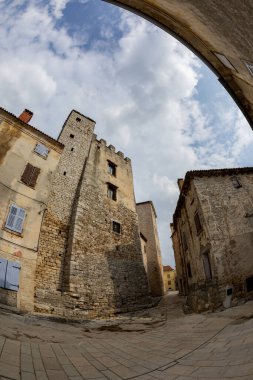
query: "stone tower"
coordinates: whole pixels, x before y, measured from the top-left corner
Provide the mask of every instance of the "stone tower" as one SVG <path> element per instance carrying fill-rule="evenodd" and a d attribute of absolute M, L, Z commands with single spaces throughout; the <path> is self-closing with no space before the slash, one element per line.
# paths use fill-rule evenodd
<path fill-rule="evenodd" d="M 59 139 L 65 146 L 55 177 L 48 209 L 42 226 L 37 268 L 35 310 L 73 318 L 89 318 L 108 315 L 116 312 L 132 310 L 147 304 L 150 300 L 146 275 L 143 264 L 139 235 L 138 221 L 135 204 L 131 161 L 120 152 L 116 152 L 113 146 L 107 146 L 104 140 L 98 141 L 93 133 L 95 123 L 73 110 L 64 126 Z"/>
<path fill-rule="evenodd" d="M 54 175 L 47 210 L 45 214 L 41 229 L 36 274 L 35 303 L 35 310 L 39 311 L 48 312 L 56 311 L 58 307 L 61 311 L 62 292 L 64 288 L 63 277 L 65 257 L 71 218 L 75 200 L 78 195 L 80 184 L 91 144 L 95 122 L 76 111 L 72 111 L 66 121 L 58 139 L 65 146 L 59 163 Z"/>

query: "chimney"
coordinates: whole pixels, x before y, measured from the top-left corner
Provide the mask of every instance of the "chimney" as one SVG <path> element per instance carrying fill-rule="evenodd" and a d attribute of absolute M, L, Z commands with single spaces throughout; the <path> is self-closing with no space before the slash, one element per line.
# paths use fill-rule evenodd
<path fill-rule="evenodd" d="M 26 123 L 30 123 L 29 122 L 31 119 L 33 115 L 33 112 L 32 112 L 27 109 L 25 109 L 21 114 L 19 117 L 20 120 Z"/>
<path fill-rule="evenodd" d="M 184 182 L 185 181 L 181 178 L 177 180 L 177 182 L 180 192 L 181 192 Z"/>

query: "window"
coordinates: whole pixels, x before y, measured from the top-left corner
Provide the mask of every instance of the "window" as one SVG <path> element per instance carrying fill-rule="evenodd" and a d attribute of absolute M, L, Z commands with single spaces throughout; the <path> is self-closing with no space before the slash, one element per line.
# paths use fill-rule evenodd
<path fill-rule="evenodd" d="M 249 292 L 253 291 L 253 276 L 252 276 L 246 279 L 246 286 L 247 292 Z"/>
<path fill-rule="evenodd" d="M 168 281 L 168 285 L 171 285 L 171 281 Z"/>
<path fill-rule="evenodd" d="M 249 71 L 252 76 L 253 76 L 253 64 L 249 62 L 245 62 L 245 64 Z"/>
<path fill-rule="evenodd" d="M 168 273 L 167 276 L 167 278 L 170 278 L 170 273 Z"/>
<path fill-rule="evenodd" d="M 15 291 L 18 291 L 19 287 L 19 275 L 20 269 L 21 267 L 19 263 L 5 260 L 5 259 L 0 258 L 0 287 Z"/>
<path fill-rule="evenodd" d="M 197 212 L 194 217 L 194 220 L 196 228 L 197 235 L 199 235 L 199 234 L 202 230 L 202 226 L 200 220 L 199 215 Z"/>
<path fill-rule="evenodd" d="M 116 201 L 117 197 L 116 199 L 117 191 L 117 187 L 109 183 L 108 184 L 107 194 L 108 198 L 109 198 L 115 201 Z"/>
<path fill-rule="evenodd" d="M 36 144 L 34 151 L 38 154 L 44 158 L 48 158 L 47 157 L 49 153 L 49 149 L 45 146 L 43 144 L 37 143 L 39 144 Z"/>
<path fill-rule="evenodd" d="M 212 274 L 210 261 L 209 257 L 209 253 L 207 252 L 203 254 L 203 262 L 205 275 L 207 280 L 213 279 L 212 278 Z"/>
<path fill-rule="evenodd" d="M 188 277 L 191 278 L 192 276 L 191 268 L 190 263 L 187 263 L 187 267 Z"/>
<path fill-rule="evenodd" d="M 74 135 L 72 134 L 70 134 L 70 138 L 74 138 Z"/>
<path fill-rule="evenodd" d="M 108 161 L 108 173 L 114 176 L 116 176 L 116 165 L 110 161 Z"/>
<path fill-rule="evenodd" d="M 13 204 L 11 205 L 10 206 L 9 211 L 5 225 L 6 228 L 13 231 L 18 233 L 22 233 L 23 227 L 24 222 L 26 214 L 25 210 Z"/>
<path fill-rule="evenodd" d="M 240 182 L 236 176 L 235 176 L 231 178 L 232 183 L 234 187 L 234 188 L 238 188 L 242 187 L 241 183 Z"/>
<path fill-rule="evenodd" d="M 183 248 L 185 252 L 188 248 L 188 246 L 186 236 L 184 232 L 182 235 L 182 238 Z"/>
<path fill-rule="evenodd" d="M 32 164 L 27 163 L 27 164 L 21 178 L 21 181 L 28 186 L 32 187 L 33 188 L 35 187 L 38 176 L 40 172 L 40 169 L 31 165 Z"/>
<path fill-rule="evenodd" d="M 121 232 L 121 224 L 115 221 L 113 221 L 112 224 L 112 228 L 113 232 L 120 234 Z"/>
<path fill-rule="evenodd" d="M 76 120 L 77 122 L 81 122 L 81 118 L 77 117 Z"/>

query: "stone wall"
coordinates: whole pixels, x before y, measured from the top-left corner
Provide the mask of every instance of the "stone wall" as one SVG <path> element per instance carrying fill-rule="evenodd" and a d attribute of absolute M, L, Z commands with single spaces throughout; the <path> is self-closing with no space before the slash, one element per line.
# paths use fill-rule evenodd
<path fill-rule="evenodd" d="M 140 230 L 147 239 L 146 248 L 147 268 L 147 272 L 151 294 L 154 296 L 162 296 L 164 293 L 163 272 L 161 258 L 161 253 L 156 221 L 156 215 L 153 204 L 151 201 L 136 204 L 137 210 Z"/>
<path fill-rule="evenodd" d="M 65 123 L 58 140 L 65 146 L 58 166 L 53 177 L 52 186 L 47 209 L 45 213 L 41 230 L 37 263 L 36 276 L 35 303 L 35 311 L 46 312 L 53 312 L 57 304 L 61 305 L 64 286 L 62 276 L 64 264 L 70 224 L 74 203 L 82 177 L 86 160 L 88 156 L 94 128 L 95 122 L 85 117 L 76 111 L 72 111 Z"/>
<path fill-rule="evenodd" d="M 178 269 L 186 275 L 184 279 L 187 284 L 188 303 L 193 310 L 198 311 L 209 309 L 213 310 L 222 305 L 228 307 L 239 299 L 250 296 L 252 292 L 247 291 L 246 279 L 253 277 L 253 264 L 252 260 L 253 240 L 253 174 L 238 170 L 235 177 L 231 168 L 231 175 L 217 175 L 195 176 L 191 181 L 186 195 L 175 220 L 177 225 L 175 229 L 179 240 L 176 256 Z M 199 232 L 194 219 L 197 212 L 201 227 Z M 236 187 L 233 182 L 235 178 L 239 181 Z M 210 267 L 210 277 L 207 273 Z M 203 264 L 208 260 L 209 264 Z"/>
<path fill-rule="evenodd" d="M 94 123 L 76 113 L 72 112 L 63 129 L 60 140 L 65 146 L 61 161 L 55 175 L 52 193 L 41 231 L 40 246 L 37 268 L 36 285 L 36 300 L 35 311 L 42 313 L 47 313 L 70 318 L 88 318 L 108 316 L 116 312 L 129 311 L 149 304 L 150 300 L 146 276 L 142 259 L 137 214 L 136 214 L 131 163 L 121 152 L 116 152 L 113 146 L 107 147 L 104 140 L 97 141 L 93 131 Z M 110 199 L 108 195 L 108 183 L 116 188 L 116 200 Z M 109 173 L 109 163 L 115 165 L 116 175 Z M 120 231 L 113 231 L 113 221 L 120 227 Z M 75 120 L 82 118 L 81 122 Z"/>
<path fill-rule="evenodd" d="M 104 140 L 97 141 L 94 137 L 86 167 L 78 202 L 75 212 L 75 219 L 73 219 L 68 248 L 68 259 L 65 263 L 64 282 L 66 286 L 65 291 L 76 295 L 75 309 L 70 313 L 74 316 L 105 316 L 120 311 L 132 310 L 147 303 L 148 297 L 147 279 L 142 260 L 137 215 L 135 209 L 131 164 L 129 159 L 124 159 L 122 153 L 115 153 L 114 146 L 107 147 Z M 117 187 L 116 201 L 107 197 L 107 186 L 109 182 Z M 108 171 L 108 160 L 116 165 L 116 176 L 111 175 Z M 113 221 L 120 223 L 120 233 L 114 232 L 112 228 Z"/>

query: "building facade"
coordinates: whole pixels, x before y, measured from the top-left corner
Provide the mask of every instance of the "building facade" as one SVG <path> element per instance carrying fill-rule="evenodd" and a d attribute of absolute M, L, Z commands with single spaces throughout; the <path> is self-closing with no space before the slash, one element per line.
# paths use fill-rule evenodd
<path fill-rule="evenodd" d="M 49 196 L 53 173 L 57 166 L 63 149 L 63 145 L 29 125 L 32 113 L 26 109 L 18 118 L 1 108 L 0 109 L 0 227 L 0 302 L 13 306 L 25 311 L 33 311 L 36 262 L 37 258 L 40 231 Z"/>
<path fill-rule="evenodd" d="M 165 292 L 174 291 L 178 290 L 177 289 L 176 278 L 176 272 L 171 266 L 167 265 L 168 266 L 163 266 L 163 279 L 165 288 Z"/>
<path fill-rule="evenodd" d="M 194 311 L 213 310 L 220 306 L 228 307 L 239 299 L 253 296 L 253 262 L 252 258 L 253 242 L 253 168 L 239 168 L 237 169 L 229 169 L 198 171 L 186 172 L 185 181 L 179 180 L 180 194 L 173 220 L 172 235 L 177 270 L 179 293 L 187 295 L 187 303 Z"/>
<path fill-rule="evenodd" d="M 160 243 L 157 228 L 156 218 L 157 218 L 156 212 L 152 201 L 147 201 L 136 204 L 137 210 L 140 230 L 142 237 L 142 242 L 144 262 L 146 263 L 146 268 L 148 280 L 149 285 L 152 296 L 160 296 L 164 295 L 164 291 L 163 274 L 161 254 Z M 146 240 L 145 244 L 144 242 L 145 238 Z"/>
<path fill-rule="evenodd" d="M 36 312 L 54 314 L 70 318 L 89 318 L 109 315 L 116 312 L 132 310 L 150 302 L 147 279 L 142 258 L 138 221 L 135 204 L 131 163 L 130 159 L 124 157 L 123 152 L 116 152 L 112 145 L 107 146 L 106 141 L 97 139 L 93 132 L 96 122 L 75 111 L 71 111 L 58 140 L 66 146 L 55 174 L 52 190 L 41 230 L 40 243 L 36 274 L 35 307 Z M 53 242 L 49 247 L 48 241 Z"/>
<path fill-rule="evenodd" d="M 95 122 L 76 111 L 71 112 L 64 125 L 57 141 L 37 130 L 28 124 L 32 113 L 27 110 L 18 118 L 4 110 L 0 112 L 0 172 L 1 198 L 0 216 L 2 228 L 0 232 L 0 302 L 15 306 L 22 311 L 37 312 L 71 318 L 90 318 L 109 315 L 139 308 L 151 302 L 146 274 L 143 263 L 134 193 L 131 161 L 104 140 L 97 140 L 94 130 Z"/>

